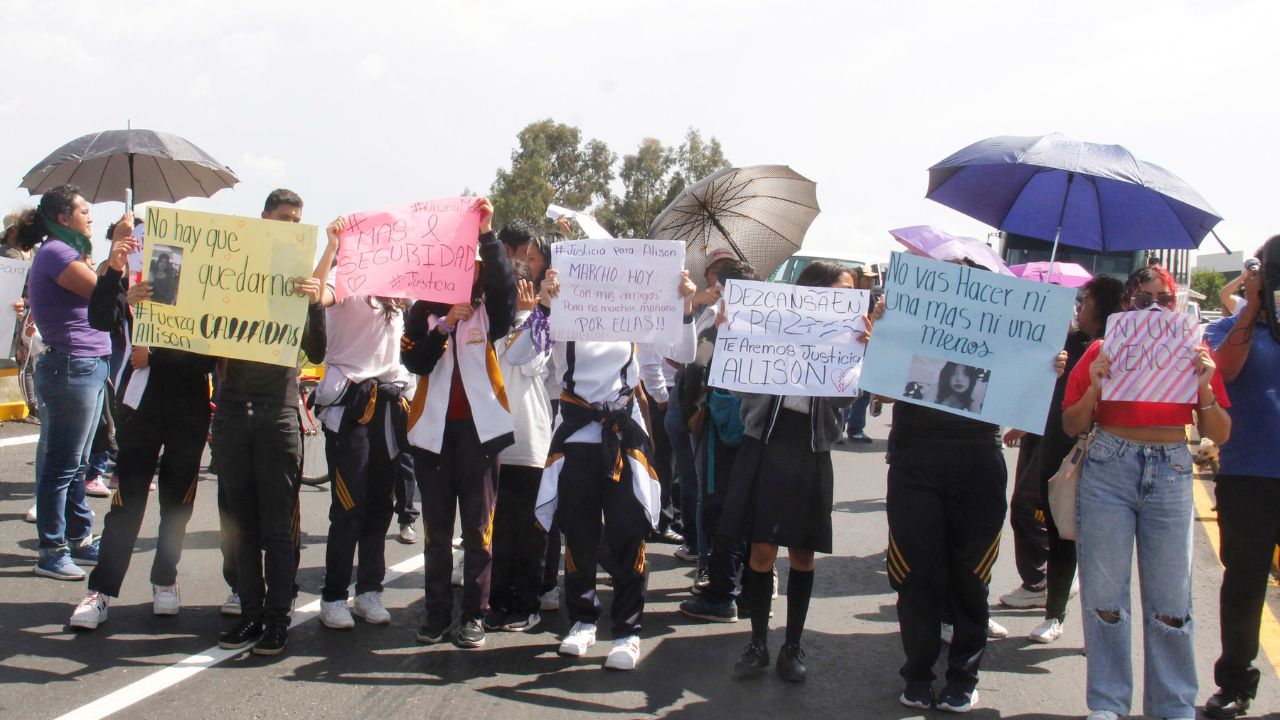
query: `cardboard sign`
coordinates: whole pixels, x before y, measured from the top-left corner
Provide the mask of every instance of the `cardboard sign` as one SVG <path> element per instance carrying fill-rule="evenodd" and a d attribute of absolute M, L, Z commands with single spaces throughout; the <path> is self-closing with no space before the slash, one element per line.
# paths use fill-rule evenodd
<path fill-rule="evenodd" d="M 856 396 L 866 344 L 859 339 L 866 326 L 863 316 L 869 311 L 870 291 L 812 287 L 731 279 L 723 291 L 723 311 L 726 318 L 719 327 L 708 383 L 712 386 L 730 390 L 787 395 L 816 396 Z"/>
<path fill-rule="evenodd" d="M 354 213 L 346 217 L 347 225 L 341 236 L 336 262 L 335 295 L 339 302 L 351 295 L 360 295 L 435 301 L 452 304 L 470 301 L 474 275 L 480 218 L 479 197 L 457 197 L 416 202 L 405 206 L 369 212 Z"/>
<path fill-rule="evenodd" d="M 317 237 L 317 226 L 184 210 L 172 207 L 149 206 L 147 210 L 142 265 L 143 279 L 152 285 L 152 299 L 135 307 L 132 343 L 136 345 L 173 348 L 210 355 L 294 367 L 307 315 L 307 299 L 295 293 L 296 280 L 311 277 Z"/>
<path fill-rule="evenodd" d="M 1184 313 L 1153 310 L 1139 310 L 1112 314 L 1109 318 L 1101 351 L 1111 359 L 1110 376 L 1103 382 L 1101 399 L 1111 401 L 1182 403 L 1196 403 L 1198 390 L 1194 364 L 1202 339 L 1202 328 L 1194 316 Z"/>
<path fill-rule="evenodd" d="M 552 245 L 552 266 L 557 270 L 560 292 L 552 302 L 551 334 L 554 340 L 589 340 L 673 344 L 679 341 L 683 319 L 683 301 L 678 292 L 684 261 L 685 244 L 679 241 L 629 240 L 580 240 L 559 242 Z"/>
<path fill-rule="evenodd" d="M 6 258 L 0 258 L 0 345 L 8 349 L 9 354 L 12 358 L 13 341 L 19 313 L 13 307 L 15 303 L 23 299 L 23 293 L 31 261 Z"/>
<path fill-rule="evenodd" d="M 888 397 L 1039 434 L 1043 432 L 1056 379 L 1053 360 L 1062 349 L 1074 310 L 1075 290 L 999 275 L 986 270 L 893 252 L 885 290 L 885 315 L 874 327 L 861 378 L 863 388 Z"/>

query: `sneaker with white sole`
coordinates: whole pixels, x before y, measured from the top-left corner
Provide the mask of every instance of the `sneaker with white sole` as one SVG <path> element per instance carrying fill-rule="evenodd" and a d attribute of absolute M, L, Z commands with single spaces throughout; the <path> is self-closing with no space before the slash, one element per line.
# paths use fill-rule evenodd
<path fill-rule="evenodd" d="M 381 592 L 371 591 L 356 595 L 351 610 L 353 614 L 361 618 L 367 623 L 377 625 L 385 625 L 390 623 L 391 618 L 390 614 L 385 608 L 382 601 Z"/>
<path fill-rule="evenodd" d="M 109 598 L 105 594 L 95 591 L 90 591 L 75 609 L 68 623 L 70 627 L 88 630 L 93 630 L 107 620 L 108 614 Z"/>
<path fill-rule="evenodd" d="M 514 614 L 510 616 L 507 621 L 500 629 L 511 632 L 527 632 L 533 629 L 540 623 L 541 619 L 539 614 L 535 612 L 527 615 L 521 614 Z"/>
<path fill-rule="evenodd" d="M 958 688 L 946 687 L 939 695 L 935 705 L 938 710 L 955 713 L 967 713 L 979 703 L 979 693 L 977 688 L 966 690 Z"/>
<path fill-rule="evenodd" d="M 579 622 L 574 623 L 570 631 L 563 639 L 558 649 L 559 654 L 571 656 L 583 656 L 596 641 L 597 625 L 590 623 Z"/>
<path fill-rule="evenodd" d="M 34 573 L 39 576 L 61 580 L 77 581 L 86 579 L 87 575 L 72 559 L 69 552 L 65 550 L 56 550 L 46 553 L 42 552 L 34 568 Z"/>
<path fill-rule="evenodd" d="M 631 670 L 635 668 L 640 654 L 640 640 L 638 636 L 633 635 L 615 640 L 604 664 L 605 669 L 618 670 Z"/>
<path fill-rule="evenodd" d="M 539 597 L 539 610 L 551 611 L 558 610 L 560 606 L 558 588 L 553 588 L 545 593 L 542 593 Z"/>
<path fill-rule="evenodd" d="M 418 535 L 413 523 L 403 523 L 399 527 L 398 541 L 403 544 L 415 544 L 418 540 Z"/>
<path fill-rule="evenodd" d="M 999 604 L 1006 607 L 1015 608 L 1045 608 L 1047 597 L 1047 590 L 1041 590 L 1037 591 L 1028 589 L 1020 584 L 1017 588 L 999 597 Z"/>
<path fill-rule="evenodd" d="M 242 610 L 240 598 L 238 594 L 233 592 L 229 595 L 221 606 L 220 611 L 223 616 L 237 617 L 241 615 Z"/>
<path fill-rule="evenodd" d="M 987 637 L 993 639 L 1002 639 L 1008 636 L 1008 629 L 993 619 L 989 618 L 987 626 Z"/>
<path fill-rule="evenodd" d="M 1058 618 L 1048 618 L 1027 636 L 1031 641 L 1043 644 L 1049 644 L 1054 642 L 1060 638 L 1063 633 L 1063 623 Z"/>
<path fill-rule="evenodd" d="M 178 585 L 159 586 L 153 584 L 153 614 L 157 616 L 173 616 L 179 613 L 181 604 Z"/>
<path fill-rule="evenodd" d="M 85 494 L 91 497 L 105 498 L 111 496 L 112 492 L 100 478 L 95 478 L 85 482 Z"/>
<path fill-rule="evenodd" d="M 333 629 L 348 630 L 354 627 L 354 622 L 345 598 L 340 600 L 328 601 L 322 600 L 320 604 L 320 622 L 326 627 Z"/>
<path fill-rule="evenodd" d="M 37 522 L 37 506 L 33 504 L 26 513 L 24 517 L 24 521 L 28 523 L 33 523 L 33 524 Z"/>

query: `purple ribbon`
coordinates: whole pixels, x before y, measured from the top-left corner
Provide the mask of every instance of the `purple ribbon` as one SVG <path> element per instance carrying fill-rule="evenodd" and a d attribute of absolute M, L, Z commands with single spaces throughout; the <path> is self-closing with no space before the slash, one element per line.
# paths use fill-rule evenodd
<path fill-rule="evenodd" d="M 542 353 L 550 352 L 553 342 L 551 338 L 549 318 L 543 312 L 539 305 L 531 313 L 526 320 L 520 327 L 520 329 L 531 333 L 533 343 L 536 349 Z"/>

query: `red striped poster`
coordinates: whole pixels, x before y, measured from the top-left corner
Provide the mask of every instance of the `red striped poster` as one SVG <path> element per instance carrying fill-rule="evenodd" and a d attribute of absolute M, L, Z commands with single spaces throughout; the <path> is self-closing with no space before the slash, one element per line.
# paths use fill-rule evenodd
<path fill-rule="evenodd" d="M 1103 383 L 1101 400 L 1113 401 L 1154 402 L 1191 404 L 1197 400 L 1197 386 L 1194 365 L 1198 349 L 1202 343 L 1202 327 L 1192 315 L 1176 312 L 1144 310 L 1118 313 L 1109 316 L 1102 352 L 1111 358 L 1110 377 Z"/>

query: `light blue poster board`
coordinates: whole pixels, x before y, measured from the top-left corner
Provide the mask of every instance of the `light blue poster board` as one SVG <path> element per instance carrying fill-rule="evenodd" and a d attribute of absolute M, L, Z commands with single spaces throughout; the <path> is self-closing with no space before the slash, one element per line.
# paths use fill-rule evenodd
<path fill-rule="evenodd" d="M 922 405 L 970 418 L 1043 434 L 1055 382 L 1054 359 L 1063 348 L 1074 308 L 1076 290 L 997 274 L 985 270 L 902 253 L 893 253 L 885 284 L 885 313 L 874 326 L 860 380 L 862 388 L 886 397 Z"/>

